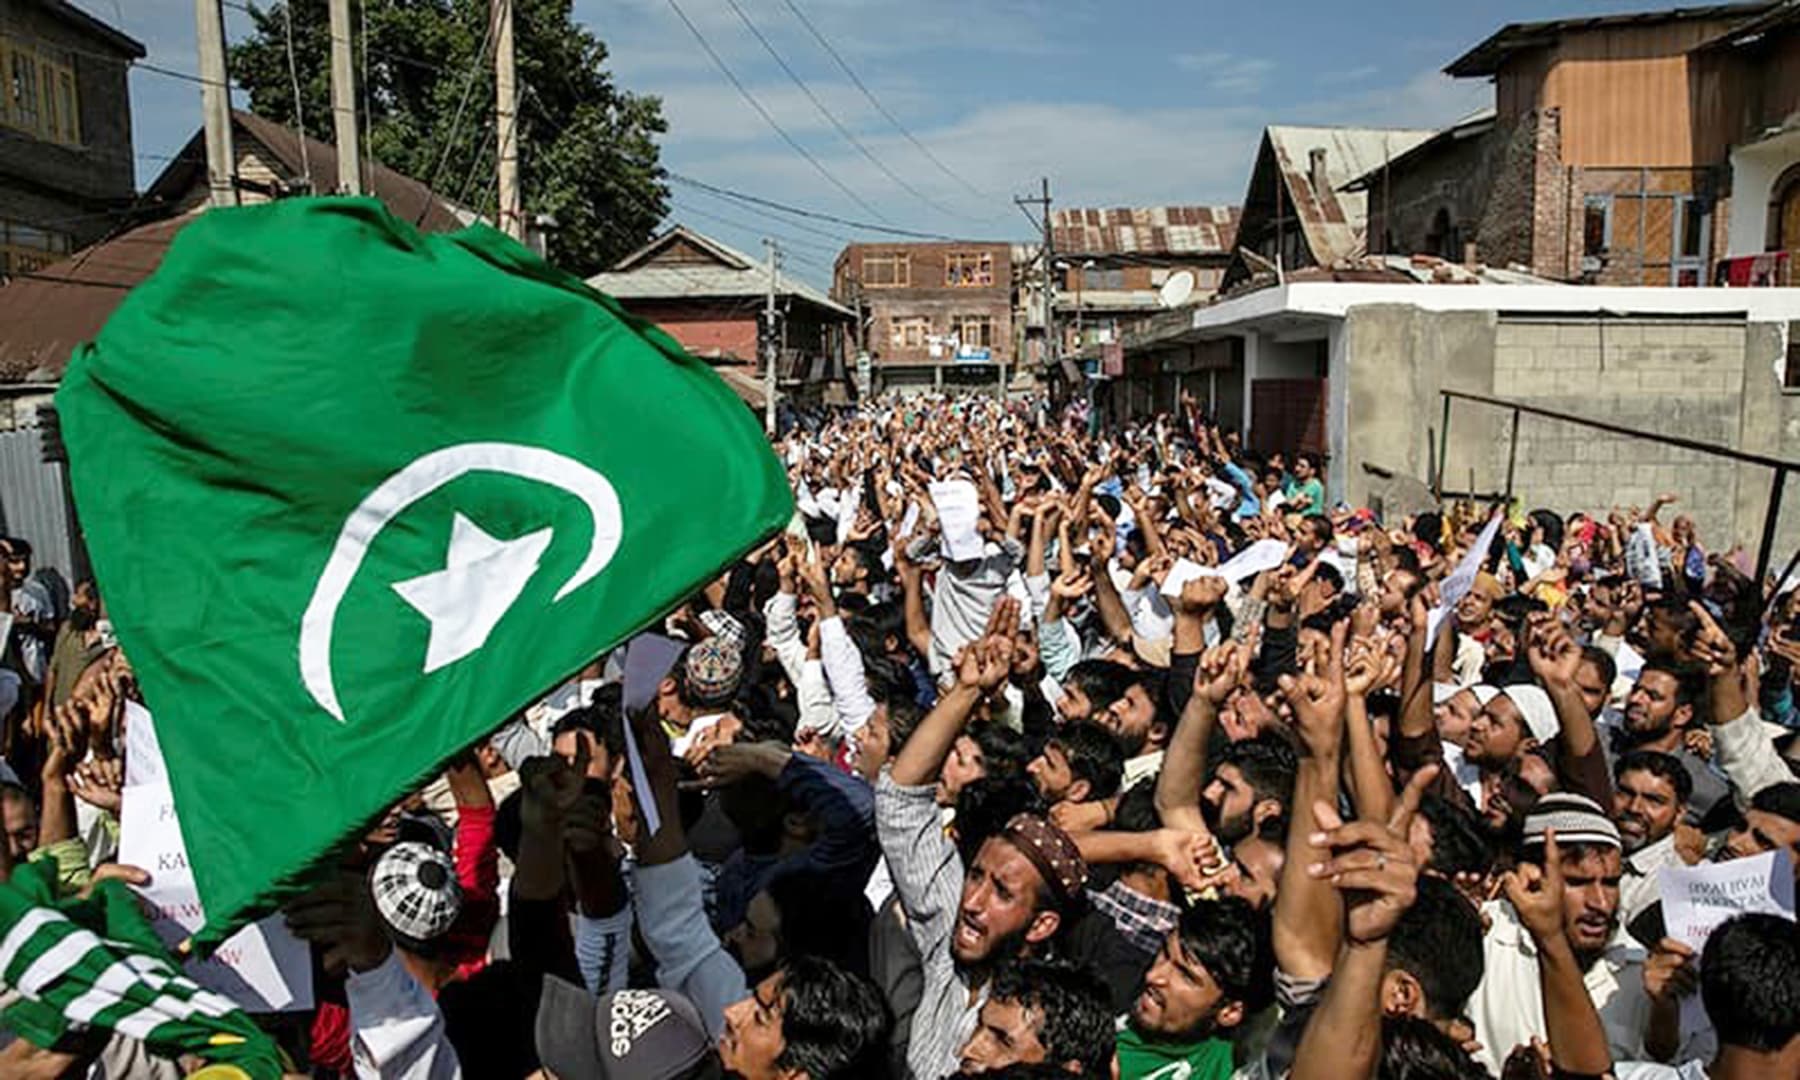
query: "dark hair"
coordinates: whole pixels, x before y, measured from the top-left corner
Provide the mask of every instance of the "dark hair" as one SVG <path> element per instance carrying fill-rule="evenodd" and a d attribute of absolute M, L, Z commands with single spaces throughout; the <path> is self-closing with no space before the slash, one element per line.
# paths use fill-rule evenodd
<path fill-rule="evenodd" d="M 860 975 L 868 973 L 868 934 L 874 913 L 862 892 L 836 886 L 827 875 L 804 871 L 777 875 L 763 888 L 780 913 L 781 954 L 785 957 L 805 956 L 826 958 L 844 970 Z"/>
<path fill-rule="evenodd" d="M 965 868 L 972 865 L 981 847 L 987 839 L 1002 832 L 1007 822 L 1018 813 L 1044 814 L 1045 806 L 1035 786 L 1021 775 L 997 776 L 991 774 L 965 784 L 957 797 L 954 816 L 957 846 Z"/>
<path fill-rule="evenodd" d="M 1488 1080 L 1488 1073 L 1453 1039 L 1428 1020 L 1410 1016 L 1384 1016 L 1382 1023 L 1382 1039 L 1381 1054 L 1375 1074 L 1376 1080 Z"/>
<path fill-rule="evenodd" d="M 1107 1076 L 1114 1053 L 1115 1033 L 1110 991 L 1105 983 L 1088 969 L 1063 962 L 1020 958 L 1005 963 L 996 974 L 989 999 L 1014 1002 L 1033 1010 L 1042 1017 L 1036 1026 L 1038 1039 L 1046 1052 L 1046 1063 L 1079 1062 L 1081 1076 Z"/>
<path fill-rule="evenodd" d="M 1620 780 L 1627 771 L 1643 771 L 1667 781 L 1675 793 L 1675 804 L 1678 808 L 1684 806 L 1691 797 L 1693 789 L 1692 777 L 1677 757 L 1663 752 L 1639 749 L 1631 751 L 1621 756 L 1614 765 L 1614 781 Z"/>
<path fill-rule="evenodd" d="M 9 550 L 9 553 L 15 557 L 30 557 L 33 552 L 32 545 L 25 539 L 18 537 L 7 537 L 2 541 Z"/>
<path fill-rule="evenodd" d="M 1420 814 L 1430 827 L 1432 842 L 1428 868 L 1451 879 L 1460 873 L 1485 874 L 1492 868 L 1494 853 L 1477 817 L 1464 807 L 1435 795 L 1427 794 L 1421 799 Z"/>
<path fill-rule="evenodd" d="M 1134 679 L 1134 673 L 1123 665 L 1113 661 L 1094 659 L 1079 662 L 1071 667 L 1062 681 L 1064 685 L 1079 688 L 1089 701 L 1094 712 L 1104 710 L 1124 696 Z"/>
<path fill-rule="evenodd" d="M 1073 779 L 1087 781 L 1090 789 L 1088 800 L 1106 799 L 1117 793 L 1123 776 L 1124 753 L 1118 742 L 1108 731 L 1094 723 L 1080 722 L 1064 726 L 1046 742 L 1046 750 L 1051 746 L 1058 747 L 1067 759 Z"/>
<path fill-rule="evenodd" d="M 777 1067 L 802 1071 L 812 1080 L 852 1080 L 880 1074 L 893 1018 L 877 987 L 821 958 L 794 955 L 782 963 L 782 1036 L 785 1046 L 776 1061 Z"/>
<path fill-rule="evenodd" d="M 1794 922 L 1771 914 L 1752 913 L 1739 915 L 1720 925 L 1709 938 L 1701 956 L 1701 994 L 1707 1015 L 1715 1027 L 1720 1044 L 1765 1053 L 1781 1051 L 1800 1034 L 1800 928 Z"/>
<path fill-rule="evenodd" d="M 1257 800 L 1274 799 L 1286 807 L 1291 805 L 1299 761 L 1291 746 L 1277 736 L 1260 735 L 1252 739 L 1228 743 L 1219 755 L 1219 765 L 1233 764 L 1243 776 L 1246 784 L 1254 790 Z"/>
<path fill-rule="evenodd" d="M 1314 579 L 1324 581 L 1331 586 L 1335 594 L 1342 595 L 1345 590 L 1345 583 L 1342 573 L 1334 566 L 1328 563 L 1321 563 L 1314 573 Z M 1319 517 L 1321 521 L 1326 520 Z"/>
<path fill-rule="evenodd" d="M 1110 827 L 1113 831 L 1130 832 L 1151 832 L 1161 827 L 1160 816 L 1155 805 L 1155 784 L 1147 782 L 1132 787 L 1121 794 Z"/>
<path fill-rule="evenodd" d="M 865 611 L 847 621 L 846 629 L 867 662 L 886 655 L 886 638 L 892 637 L 898 642 L 902 651 L 908 650 L 904 611 L 900 605 L 890 602 L 873 604 Z"/>
<path fill-rule="evenodd" d="M 1409 600 L 1423 590 L 1427 583 L 1423 576 L 1423 567 L 1416 550 L 1409 546 L 1394 547 L 1392 552 L 1395 568 L 1407 572 L 1415 577 L 1415 586 L 1407 591 Z"/>
<path fill-rule="evenodd" d="M 1784 782 L 1765 788 L 1754 795 L 1750 803 L 1750 809 L 1775 815 L 1791 822 L 1800 823 L 1800 782 Z"/>
<path fill-rule="evenodd" d="M 1606 686 L 1610 688 L 1617 678 L 1617 666 L 1615 658 L 1603 649 L 1590 645 L 1583 648 L 1582 655 L 1583 662 L 1593 664 L 1599 671 Z"/>
<path fill-rule="evenodd" d="M 1335 531 L 1329 519 L 1317 512 L 1321 508 L 1312 508 L 1309 516 L 1305 518 L 1303 526 L 1311 530 L 1315 539 L 1321 547 L 1329 546 L 1334 539 Z M 1340 590 L 1342 580 L 1340 574 L 1339 583 Z M 1329 567 L 1321 566 L 1321 571 Z"/>
<path fill-rule="evenodd" d="M 1181 915 L 1175 930 L 1183 953 L 1200 964 L 1220 987 L 1226 1001 L 1241 1002 L 1247 1017 L 1261 1011 L 1274 1000 L 1274 958 L 1268 915 L 1256 912 L 1248 902 L 1236 897 L 1225 897 L 1217 900 L 1197 902 Z"/>
<path fill-rule="evenodd" d="M 1639 680 L 1645 674 L 1656 672 L 1666 675 L 1676 683 L 1676 707 L 1686 706 L 1697 707 L 1706 688 L 1706 678 L 1699 669 L 1691 665 L 1677 665 L 1665 663 L 1649 662 L 1640 671 Z"/>
<path fill-rule="evenodd" d="M 572 710 L 558 719 L 552 729 L 552 740 L 574 730 L 586 732 L 607 751 L 608 755 L 616 760 L 625 753 L 625 744 L 621 703 L 621 687 L 617 684 L 609 684 L 596 691 L 592 697 L 592 703 Z"/>
<path fill-rule="evenodd" d="M 1554 551 L 1560 551 L 1563 543 L 1565 528 L 1563 520 L 1552 511 L 1545 509 L 1538 509 L 1530 512 L 1528 516 L 1532 524 L 1543 531 L 1543 544 Z"/>
<path fill-rule="evenodd" d="M 966 733 L 982 751 L 986 775 L 1019 776 L 1028 760 L 1023 735 L 1000 723 L 987 722 L 970 726 Z"/>
<path fill-rule="evenodd" d="M 1459 1015 L 1482 978 L 1484 969 L 1483 928 L 1479 913 L 1448 881 L 1423 875 L 1418 878 L 1415 903 L 1402 914 L 1390 936 L 1387 967 L 1406 972 L 1420 983 L 1428 1017 L 1446 1019 Z"/>

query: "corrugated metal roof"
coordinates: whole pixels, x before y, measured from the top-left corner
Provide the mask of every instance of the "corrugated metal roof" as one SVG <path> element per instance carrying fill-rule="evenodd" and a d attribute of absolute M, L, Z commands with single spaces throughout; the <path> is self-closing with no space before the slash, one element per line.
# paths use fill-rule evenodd
<path fill-rule="evenodd" d="M 1393 155 L 1341 187 L 1340 191 L 1349 192 L 1365 190 L 1386 170 L 1394 169 L 1432 152 L 1438 147 L 1480 136 L 1491 130 L 1497 122 L 1497 111 L 1491 107 L 1477 110 L 1402 153 Z"/>
<path fill-rule="evenodd" d="M 196 215 L 188 213 L 137 226 L 27 276 L 20 276 L 0 288 L 0 382 L 59 380 L 74 347 L 94 337 L 129 290 L 152 275 L 176 233 Z M 416 180 L 374 161 L 369 166 L 369 190 L 399 217 L 420 221 L 425 231 L 452 231 L 477 220 L 475 215 Z M 145 193 L 143 203 L 168 207 L 182 205 L 205 180 L 203 133 L 197 133 Z M 293 177 L 300 177 L 302 135 L 265 118 L 234 109 L 232 116 L 240 152 L 253 141 L 267 150 Z M 315 177 L 335 176 L 334 148 L 305 136 L 306 159 Z"/>
<path fill-rule="evenodd" d="M 1137 208 L 1071 208 L 1052 211 L 1052 228 L 1056 252 L 1074 255 L 1150 254 L 1167 255 L 1226 254 L 1232 249 L 1241 209 L 1230 206 L 1161 206 Z"/>
<path fill-rule="evenodd" d="M 1454 77 L 1484 77 L 1494 75 L 1502 65 L 1516 53 L 1528 49 L 1553 45 L 1563 33 L 1632 25 L 1654 25 L 1663 23 L 1702 20 L 1751 19 L 1776 6 L 1769 2 L 1756 2 L 1670 8 L 1651 11 L 1508 24 L 1445 67 L 1444 72 Z"/>
<path fill-rule="evenodd" d="M 681 225 L 673 226 L 619 263 L 624 269 L 601 272 L 586 280 L 590 286 L 619 300 L 660 300 L 728 298 L 763 298 L 769 290 L 770 276 L 767 266 L 719 241 Z M 848 318 L 855 318 L 854 312 L 796 277 L 783 274 L 779 278 L 776 295 L 797 298 Z M 712 250 L 725 260 L 714 263 L 657 264 L 653 261 L 655 253 L 680 239 Z"/>
<path fill-rule="evenodd" d="M 1339 190 L 1351 181 L 1433 137 L 1432 130 L 1271 126 L 1266 131 L 1266 145 L 1273 152 L 1290 210 L 1298 218 L 1315 261 L 1324 267 L 1362 253 L 1366 225 L 1366 194 Z M 1312 183 L 1314 152 L 1322 152 L 1322 183 Z"/>

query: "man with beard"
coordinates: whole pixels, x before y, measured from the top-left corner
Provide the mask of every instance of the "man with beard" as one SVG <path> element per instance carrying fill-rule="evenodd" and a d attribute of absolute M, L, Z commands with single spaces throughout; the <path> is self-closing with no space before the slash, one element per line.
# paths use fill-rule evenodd
<path fill-rule="evenodd" d="M 1615 767 L 1614 819 L 1618 824 L 1625 854 L 1620 904 L 1621 919 L 1626 925 L 1659 899 L 1658 870 L 1682 864 L 1674 843 L 1674 829 L 1693 790 L 1690 775 L 1673 756 L 1654 750 L 1633 750 L 1620 758 Z"/>
<path fill-rule="evenodd" d="M 1541 866 L 1546 856 L 1546 835 L 1556 836 L 1563 883 L 1563 926 L 1591 999 L 1603 1023 L 1614 1060 L 1640 1059 L 1651 1007 L 1644 985 L 1645 951 L 1624 933 L 1619 923 L 1619 890 L 1622 871 L 1622 844 L 1618 829 L 1597 804 L 1583 796 L 1555 792 L 1542 797 L 1527 817 L 1519 861 Z M 1491 923 L 1484 945 L 1484 976 L 1468 1005 L 1481 1051 L 1477 1057 L 1495 1076 L 1512 1048 L 1547 1036 L 1542 999 L 1538 947 L 1508 899 L 1493 900 L 1481 909 Z"/>
<path fill-rule="evenodd" d="M 915 1077 L 942 1077 L 958 1069 L 962 1049 L 975 1030 L 996 969 L 1007 960 L 1048 944 L 1080 901 L 1086 878 L 1085 865 L 1069 836 L 1043 819 L 1022 813 L 983 843 L 968 866 L 944 832 L 934 797 L 935 778 L 956 739 L 983 697 L 997 692 L 1010 671 L 1018 610 L 1016 601 L 1002 600 L 988 623 L 988 635 L 959 651 L 953 668 L 956 679 L 906 743 L 876 787 L 876 831 L 923 967 L 923 992 L 913 1018 L 906 1062 Z"/>
<path fill-rule="evenodd" d="M 1228 744 L 1221 753 L 1217 770 L 1201 794 L 1200 806 L 1208 828 L 1225 845 L 1235 845 L 1260 832 L 1266 823 L 1282 819 L 1293 796 L 1296 766 L 1293 751 L 1276 737 L 1269 736 Z"/>
<path fill-rule="evenodd" d="M 977 1027 L 963 1048 L 959 1072 L 963 1075 L 981 1075 L 1020 1065 L 1049 1065 L 1062 1076 L 1106 1077 L 1113 1057 L 1111 1039 L 1114 1027 L 1106 985 L 1088 971 L 1062 962 L 1021 959 L 1007 963 L 996 973 L 989 996 L 980 1011 Z"/>
<path fill-rule="evenodd" d="M 1273 1002 L 1272 959 L 1267 921 L 1237 898 L 1197 903 L 1182 915 L 1147 974 L 1128 1022 L 1117 1032 L 1118 1080 L 1147 1080 L 1151 1077 L 1182 1076 L 1194 1080 L 1224 1080 L 1233 1074 L 1233 1038 L 1243 1024 Z"/>
<path fill-rule="evenodd" d="M 1616 755 L 1635 750 L 1655 751 L 1672 756 L 1686 769 L 1691 781 L 1691 793 L 1684 802 L 1690 822 L 1704 821 L 1730 794 L 1729 785 L 1702 759 L 1686 750 L 1685 738 L 1690 728 L 1698 727 L 1699 710 L 1704 708 L 1705 679 L 1701 673 L 1672 665 L 1652 663 L 1645 666 L 1627 698 L 1621 726 L 1613 732 L 1612 749 Z"/>

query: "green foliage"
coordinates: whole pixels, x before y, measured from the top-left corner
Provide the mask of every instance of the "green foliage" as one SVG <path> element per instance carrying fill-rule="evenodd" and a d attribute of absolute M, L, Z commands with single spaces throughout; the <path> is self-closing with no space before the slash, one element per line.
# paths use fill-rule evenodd
<path fill-rule="evenodd" d="M 518 131 L 524 206 L 527 214 L 554 214 L 559 226 L 550 237 L 550 258 L 561 267 L 584 276 L 603 269 L 647 240 L 666 214 L 668 191 L 663 181 L 657 138 L 666 131 L 660 99 L 620 90 L 605 69 L 605 44 L 571 20 L 571 0 L 515 0 L 515 50 L 520 92 Z M 494 88 L 488 0 L 384 0 L 365 3 L 353 46 L 365 80 L 367 142 L 374 158 L 493 220 L 496 210 Z M 253 11 L 254 35 L 231 50 L 232 77 L 249 90 L 252 112 L 298 127 L 283 2 Z M 293 50 L 305 130 L 318 139 L 332 141 L 327 0 L 286 0 L 292 14 Z M 333 179 L 314 175 L 320 190 L 329 190 Z"/>

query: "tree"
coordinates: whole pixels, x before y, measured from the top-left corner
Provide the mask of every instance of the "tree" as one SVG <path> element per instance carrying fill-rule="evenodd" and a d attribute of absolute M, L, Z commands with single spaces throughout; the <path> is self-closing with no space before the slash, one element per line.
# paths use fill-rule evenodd
<path fill-rule="evenodd" d="M 524 208 L 528 214 L 549 213 L 558 221 L 549 246 L 551 261 L 583 277 L 601 270 L 644 243 L 667 214 L 667 196 L 656 138 L 667 131 L 659 98 L 620 90 L 605 69 L 605 44 L 571 19 L 571 0 L 514 0 L 516 60 L 521 95 L 517 121 Z M 353 44 L 364 82 L 362 119 L 372 157 L 493 220 L 497 210 L 495 118 L 489 0 L 365 0 Z M 333 138 L 327 0 L 287 0 L 266 8 L 252 4 L 253 35 L 231 50 L 232 77 L 249 91 L 252 111 L 296 128 L 295 72 L 306 133 L 327 142 Z M 294 68 L 290 73 L 287 22 L 291 12 Z M 315 177 L 323 191 L 333 180 Z"/>

